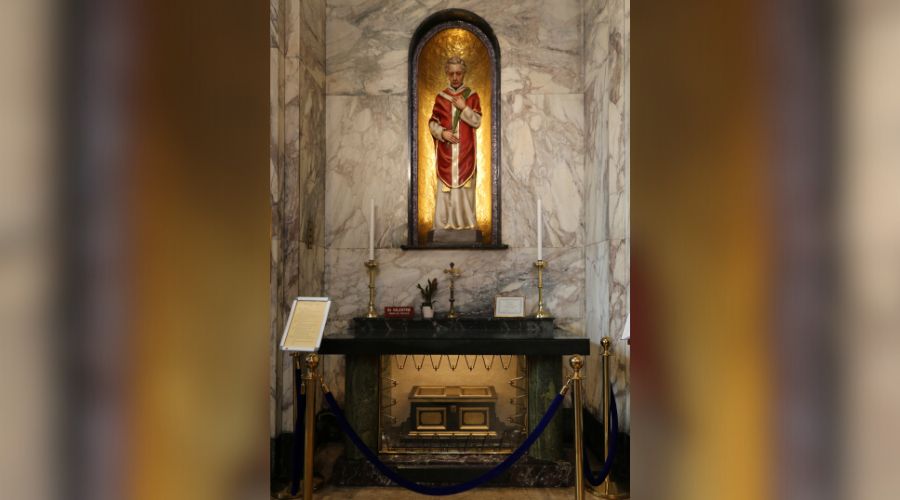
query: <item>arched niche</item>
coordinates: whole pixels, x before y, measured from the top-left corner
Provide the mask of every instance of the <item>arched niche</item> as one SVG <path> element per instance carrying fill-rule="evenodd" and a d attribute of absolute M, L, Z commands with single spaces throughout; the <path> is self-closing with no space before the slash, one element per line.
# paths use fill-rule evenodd
<path fill-rule="evenodd" d="M 447 9 L 431 15 L 418 26 L 410 42 L 408 82 L 409 96 L 410 155 L 411 161 L 409 180 L 408 244 L 403 249 L 505 249 L 501 236 L 500 100 L 500 47 L 493 30 L 485 20 L 472 12 L 460 9 Z M 452 189 L 446 180 L 446 158 L 443 178 L 437 175 L 437 151 L 439 144 L 429 128 L 429 122 L 442 89 L 448 88 L 448 78 L 444 70 L 446 59 L 454 54 L 466 60 L 465 86 L 480 99 L 481 125 L 473 130 L 475 145 L 475 173 L 465 181 L 475 183 L 464 187 L 474 189 L 474 210 L 477 221 L 473 240 L 471 230 L 437 227 L 435 211 L 440 190 L 447 194 Z"/>

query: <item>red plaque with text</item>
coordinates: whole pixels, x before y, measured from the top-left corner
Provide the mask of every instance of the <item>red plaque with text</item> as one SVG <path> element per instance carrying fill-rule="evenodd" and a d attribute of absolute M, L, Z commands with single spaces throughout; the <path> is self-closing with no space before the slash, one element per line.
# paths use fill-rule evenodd
<path fill-rule="evenodd" d="M 415 311 L 413 307 L 407 306 L 386 306 L 384 310 L 384 318 L 407 319 L 411 319 L 415 316 Z"/>

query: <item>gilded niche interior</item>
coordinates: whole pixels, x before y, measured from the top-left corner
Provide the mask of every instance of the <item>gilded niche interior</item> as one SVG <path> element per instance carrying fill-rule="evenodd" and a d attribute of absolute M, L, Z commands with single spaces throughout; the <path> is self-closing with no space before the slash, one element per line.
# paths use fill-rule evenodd
<path fill-rule="evenodd" d="M 418 235 L 420 241 L 425 241 L 428 233 L 434 226 L 434 214 L 437 185 L 435 170 L 435 143 L 428 126 L 436 95 L 449 85 L 443 64 L 453 55 L 464 58 L 468 67 L 465 78 L 465 84 L 481 96 L 482 125 L 476 132 L 476 208 L 477 228 L 481 231 L 484 244 L 492 244 L 492 227 L 491 198 L 492 194 L 491 161 L 492 86 L 492 62 L 486 46 L 475 34 L 464 28 L 447 28 L 436 33 L 421 49 L 418 66 L 418 180 Z"/>

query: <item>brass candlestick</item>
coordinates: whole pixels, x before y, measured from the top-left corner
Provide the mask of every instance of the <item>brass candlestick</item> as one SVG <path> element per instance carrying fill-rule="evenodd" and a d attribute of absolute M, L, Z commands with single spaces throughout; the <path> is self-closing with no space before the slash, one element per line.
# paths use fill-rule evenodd
<path fill-rule="evenodd" d="M 456 312 L 454 304 L 455 300 L 454 295 L 454 283 L 457 278 L 461 275 L 461 271 L 459 268 L 455 268 L 455 265 L 452 261 L 450 264 L 450 268 L 444 270 L 444 273 L 448 274 L 450 278 L 450 307 L 447 318 L 453 319 L 458 317 L 458 313 Z"/>
<path fill-rule="evenodd" d="M 542 277 L 543 269 L 546 265 L 545 260 L 539 260 L 534 263 L 534 265 L 538 270 L 538 308 L 534 318 L 551 318 L 552 314 L 545 309 L 543 301 L 543 279 Z"/>
<path fill-rule="evenodd" d="M 367 267 L 369 276 L 369 297 L 368 310 L 366 316 L 368 318 L 377 318 L 378 316 L 375 306 L 375 276 L 377 265 L 376 261 L 373 259 L 365 262 L 365 266 Z"/>

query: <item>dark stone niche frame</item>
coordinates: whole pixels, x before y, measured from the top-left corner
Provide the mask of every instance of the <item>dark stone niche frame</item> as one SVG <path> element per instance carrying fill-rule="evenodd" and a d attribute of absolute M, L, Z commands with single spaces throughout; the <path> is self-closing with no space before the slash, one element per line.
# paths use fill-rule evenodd
<path fill-rule="evenodd" d="M 501 215 L 500 120 L 500 47 L 492 28 L 485 20 L 473 12 L 462 9 L 447 9 L 433 14 L 424 20 L 416 30 L 411 40 L 408 61 L 408 86 L 409 100 L 408 105 L 410 129 L 409 135 L 411 167 L 410 171 L 408 221 L 408 244 L 400 247 L 405 250 L 462 249 L 502 250 L 509 248 L 501 240 Z M 476 243 L 466 244 L 434 243 L 428 244 L 419 240 L 418 226 L 418 66 L 421 50 L 434 35 L 448 28 L 462 28 L 474 34 L 483 42 L 491 59 L 492 92 L 490 97 L 492 106 L 490 130 L 491 138 L 491 244 Z"/>

